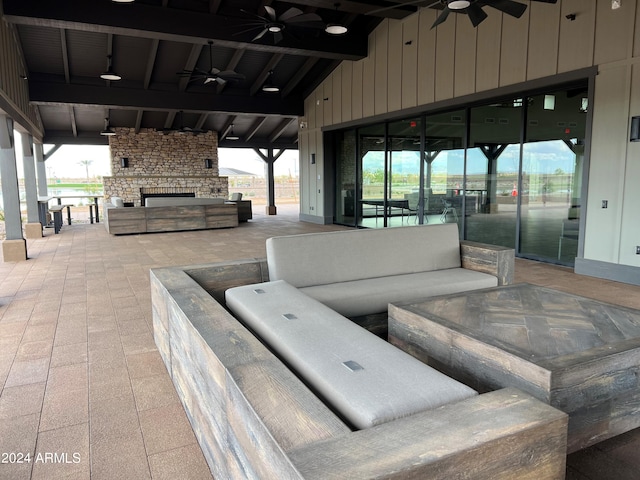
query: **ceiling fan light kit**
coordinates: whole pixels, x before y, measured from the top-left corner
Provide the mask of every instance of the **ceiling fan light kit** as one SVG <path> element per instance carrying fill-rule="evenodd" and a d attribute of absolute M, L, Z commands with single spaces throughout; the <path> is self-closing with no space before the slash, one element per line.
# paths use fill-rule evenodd
<path fill-rule="evenodd" d="M 346 26 L 338 24 L 328 24 L 325 29 L 325 32 L 332 35 L 341 35 L 346 34 L 348 30 Z"/>
<path fill-rule="evenodd" d="M 112 66 L 112 56 L 108 54 L 107 58 L 108 60 L 107 71 L 103 72 L 100 76 L 101 79 L 112 81 L 118 81 L 122 79 L 122 77 L 113 71 Z"/>
<path fill-rule="evenodd" d="M 105 118 L 105 125 L 104 129 L 100 132 L 100 135 L 105 136 L 112 136 L 116 135 L 116 132 L 110 127 L 108 118 Z"/>
<path fill-rule="evenodd" d="M 470 1 L 464 0 L 452 0 L 448 2 L 448 7 L 453 10 L 459 10 L 464 9 L 470 6 Z"/>

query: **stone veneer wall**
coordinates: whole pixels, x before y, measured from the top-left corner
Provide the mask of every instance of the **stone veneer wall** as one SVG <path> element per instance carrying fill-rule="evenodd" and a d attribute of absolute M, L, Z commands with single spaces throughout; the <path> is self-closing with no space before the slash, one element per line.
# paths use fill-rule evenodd
<path fill-rule="evenodd" d="M 134 129 L 117 128 L 115 136 L 109 137 L 112 176 L 104 177 L 104 186 L 105 202 L 113 196 L 121 197 L 126 202 L 132 202 L 136 205 L 140 205 L 140 189 L 149 187 L 179 189 L 186 191 L 193 191 L 197 197 L 228 197 L 228 177 L 219 177 L 218 158 L 218 141 L 216 132 L 208 132 L 197 135 L 183 134 L 175 132 L 165 133 L 150 129 L 142 129 L 136 134 Z M 121 158 L 128 158 L 128 168 L 122 168 Z M 205 168 L 205 159 L 211 159 L 212 169 Z"/>

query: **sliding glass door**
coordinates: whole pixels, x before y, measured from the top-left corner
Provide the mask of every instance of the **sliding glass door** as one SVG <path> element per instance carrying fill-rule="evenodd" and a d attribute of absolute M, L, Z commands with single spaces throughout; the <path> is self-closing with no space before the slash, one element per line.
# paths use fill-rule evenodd
<path fill-rule="evenodd" d="M 523 159 L 522 176 L 523 192 L 521 203 L 519 254 L 531 258 L 572 262 L 577 254 L 579 225 L 582 167 L 584 154 L 585 120 L 583 99 L 587 92 L 578 89 L 548 93 L 531 97 L 528 103 L 526 137 L 523 147 Z"/>
<path fill-rule="evenodd" d="M 457 223 L 462 238 L 516 249 L 517 256 L 571 265 L 578 253 L 581 196 L 586 124 L 587 82 L 528 96 L 524 95 L 451 111 L 434 113 L 371 125 L 336 133 L 336 222 L 370 228 L 379 228 L 422 224 Z"/>

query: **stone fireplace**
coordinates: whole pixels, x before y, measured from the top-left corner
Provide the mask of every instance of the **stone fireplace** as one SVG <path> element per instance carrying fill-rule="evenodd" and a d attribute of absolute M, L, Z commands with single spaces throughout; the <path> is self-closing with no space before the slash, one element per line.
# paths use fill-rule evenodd
<path fill-rule="evenodd" d="M 197 135 L 185 134 L 177 132 L 164 133 L 153 129 L 142 129 L 136 134 L 134 129 L 117 128 L 115 136 L 109 137 L 112 176 L 103 177 L 105 202 L 113 196 L 121 197 L 123 201 L 138 206 L 143 204 L 143 198 L 160 194 L 203 197 L 228 197 L 228 177 L 219 177 L 217 132 L 208 132 Z"/>

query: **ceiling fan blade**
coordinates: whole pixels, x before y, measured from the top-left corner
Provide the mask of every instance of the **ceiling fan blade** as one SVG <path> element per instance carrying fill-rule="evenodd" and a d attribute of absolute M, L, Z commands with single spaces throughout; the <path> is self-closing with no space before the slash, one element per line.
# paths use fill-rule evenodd
<path fill-rule="evenodd" d="M 519 18 L 523 15 L 527 8 L 527 5 L 511 0 L 496 0 L 490 2 L 486 1 L 482 2 L 483 4 L 496 9 L 515 18 Z M 470 8 L 474 5 L 472 5 L 468 8 Z"/>
<path fill-rule="evenodd" d="M 318 15 L 314 13 L 310 13 L 306 14 L 303 14 L 295 16 L 286 20 L 285 23 L 293 24 L 296 23 L 318 22 L 322 22 L 322 18 Z"/>
<path fill-rule="evenodd" d="M 476 4 L 470 4 L 465 10 L 473 26 L 476 27 L 489 16 L 486 13 L 479 5 L 480 4 L 474 3 Z"/>
<path fill-rule="evenodd" d="M 228 71 L 223 71 L 219 73 L 218 78 L 222 78 L 226 81 L 231 80 L 240 81 L 245 80 L 245 75 L 230 70 Z"/>
<path fill-rule="evenodd" d="M 265 28 L 252 39 L 252 41 L 255 41 L 260 39 L 269 31 L 267 30 L 269 29 Z"/>
<path fill-rule="evenodd" d="M 223 85 L 225 85 L 227 82 L 228 81 L 221 77 L 216 77 L 215 80 L 218 84 Z"/>
<path fill-rule="evenodd" d="M 304 14 L 305 13 L 301 10 L 295 7 L 291 7 L 282 14 L 278 19 L 279 21 L 284 22 L 290 21 L 293 18 L 299 16 L 303 16 Z M 275 21 L 275 16 L 274 19 Z"/>
<path fill-rule="evenodd" d="M 264 8 L 271 21 L 275 22 L 277 19 L 276 12 L 274 8 L 268 5 L 265 5 Z"/>
<path fill-rule="evenodd" d="M 431 27 L 432 29 L 446 21 L 449 15 L 450 11 L 448 7 L 445 7 L 443 13 L 438 16 L 438 17 Z"/>
<path fill-rule="evenodd" d="M 218 80 L 218 77 L 214 77 L 210 76 L 204 80 L 204 83 L 205 85 L 209 83 L 214 82 Z"/>

